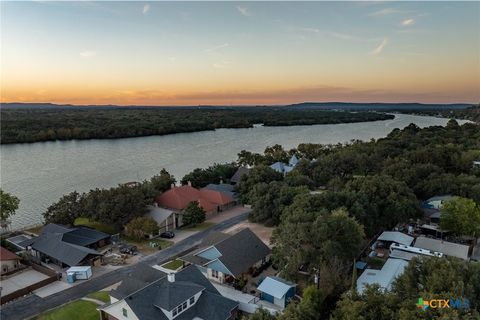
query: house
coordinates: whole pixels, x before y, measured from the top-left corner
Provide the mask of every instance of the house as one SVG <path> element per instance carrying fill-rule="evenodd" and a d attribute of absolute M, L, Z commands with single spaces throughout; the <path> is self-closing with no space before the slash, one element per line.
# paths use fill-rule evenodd
<path fill-rule="evenodd" d="M 197 265 L 207 277 L 209 279 L 222 283 L 226 282 L 230 283 L 237 279 L 241 278 L 252 268 L 261 266 L 265 264 L 270 253 L 270 250 L 250 229 L 246 228 L 235 234 L 231 235 L 223 233 L 212 233 L 203 240 L 201 248 L 188 255 L 181 258 L 181 260 Z"/>
<path fill-rule="evenodd" d="M 414 238 L 401 232 L 395 231 L 384 231 L 377 239 L 377 240 L 382 241 L 388 244 L 394 243 L 401 244 L 408 246 L 412 244 L 414 240 Z"/>
<path fill-rule="evenodd" d="M 110 235 L 85 227 L 69 228 L 61 225 L 50 223 L 44 227 L 40 236 L 23 241 L 19 245 L 26 248 L 28 253 L 39 262 L 52 263 L 62 267 L 80 265 L 93 265 L 101 259 L 102 254 L 95 250 L 96 249 L 104 246 L 110 242 Z"/>
<path fill-rule="evenodd" d="M 294 167 L 291 166 L 287 164 L 280 162 L 276 162 L 269 166 L 272 168 L 272 169 L 280 173 L 284 174 L 288 173 L 293 170 Z"/>
<path fill-rule="evenodd" d="M 230 179 L 230 183 L 236 185 L 234 184 L 238 184 L 241 181 L 242 177 L 249 174 L 250 169 L 244 166 L 240 166 L 234 174 Z"/>
<path fill-rule="evenodd" d="M 480 168 L 480 160 L 476 160 L 474 162 L 473 160 L 472 166 L 473 164 L 473 168 Z"/>
<path fill-rule="evenodd" d="M 178 187 L 174 186 L 170 189 L 157 196 L 155 200 L 157 206 L 171 211 L 173 214 L 171 219 L 174 223 L 175 228 L 182 226 L 182 217 L 183 211 L 191 202 L 196 201 L 199 205 L 205 211 L 207 216 L 220 212 L 236 204 L 236 200 L 230 195 L 224 192 L 204 188 L 199 190 L 189 185 L 184 185 Z M 165 211 L 162 215 L 168 215 Z"/>
<path fill-rule="evenodd" d="M 145 282 L 145 276 L 137 273 L 131 276 L 128 284 L 123 280 L 119 287 L 111 292 L 111 296 L 115 296 L 110 303 L 99 308 L 102 320 L 129 320 L 133 319 L 146 320 L 174 320 L 207 319 L 230 320 L 236 319 L 238 311 L 238 303 L 222 296 L 195 266 L 190 266 L 176 273 L 166 274 L 151 267 L 143 266 L 140 268 L 149 275 L 151 281 Z M 137 277 L 142 279 L 131 281 Z M 146 271 L 148 267 L 153 270 Z M 137 284 L 132 286 L 133 282 Z"/>
<path fill-rule="evenodd" d="M 435 196 L 430 198 L 423 202 L 422 207 L 423 208 L 429 208 L 440 209 L 442 208 L 444 203 L 449 201 L 453 199 L 455 197 L 451 195 L 442 195 L 440 196 Z"/>
<path fill-rule="evenodd" d="M 415 242 L 414 247 L 439 252 L 447 256 L 456 257 L 465 260 L 469 261 L 469 246 L 450 242 L 441 240 L 433 239 L 422 236 L 417 237 Z"/>
<path fill-rule="evenodd" d="M 275 162 L 274 164 L 270 165 L 271 168 L 276 171 L 283 174 L 290 173 L 288 172 L 292 171 L 299 162 L 298 158 L 294 155 L 293 154 L 289 161 L 288 165 L 282 162 Z"/>
<path fill-rule="evenodd" d="M 395 278 L 402 274 L 405 268 L 408 264 L 408 262 L 401 259 L 389 258 L 383 266 L 381 270 L 371 269 L 366 269 L 360 276 L 357 280 L 356 286 L 358 294 L 362 294 L 365 289 L 366 285 L 378 284 L 383 290 L 388 291 L 391 289 L 391 286 Z"/>
<path fill-rule="evenodd" d="M 202 189 L 217 191 L 228 195 L 235 199 L 237 197 L 237 193 L 234 190 L 234 186 L 230 184 L 220 183 L 218 184 L 209 184 L 203 188 Z"/>
<path fill-rule="evenodd" d="M 0 247 L 0 274 L 2 275 L 8 273 L 14 272 L 16 270 L 20 269 L 22 265 L 21 264 L 20 262 L 21 258 L 14 253 L 10 251 L 3 247 Z"/>
<path fill-rule="evenodd" d="M 159 227 L 159 234 L 166 231 L 170 231 L 175 229 L 179 218 L 174 210 L 162 208 L 157 206 L 147 206 L 147 212 L 144 216 L 151 218 L 156 221 Z"/>
<path fill-rule="evenodd" d="M 278 277 L 272 276 L 267 276 L 261 283 L 257 288 L 260 293 L 261 299 L 269 302 L 281 307 L 282 309 L 286 307 L 289 301 L 295 296 L 296 284 L 287 281 Z"/>

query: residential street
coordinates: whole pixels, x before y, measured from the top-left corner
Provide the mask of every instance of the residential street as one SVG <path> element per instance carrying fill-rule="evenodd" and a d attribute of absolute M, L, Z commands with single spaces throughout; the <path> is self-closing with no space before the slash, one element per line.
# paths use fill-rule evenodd
<path fill-rule="evenodd" d="M 42 312 L 64 304 L 70 301 L 76 300 L 83 297 L 88 294 L 97 291 L 121 281 L 123 277 L 135 267 L 135 265 L 131 265 L 105 274 L 68 289 L 43 298 L 41 298 L 33 294 L 2 306 L 0 313 L 0 319 L 4 320 L 25 319 L 36 315 Z M 179 242 L 173 246 L 143 258 L 140 261 L 153 265 L 169 260 L 175 256 L 187 251 L 200 243 L 203 238 L 212 231 L 223 231 L 233 226 L 246 219 L 249 212 L 245 212 L 220 223 L 211 228 L 197 233 Z"/>

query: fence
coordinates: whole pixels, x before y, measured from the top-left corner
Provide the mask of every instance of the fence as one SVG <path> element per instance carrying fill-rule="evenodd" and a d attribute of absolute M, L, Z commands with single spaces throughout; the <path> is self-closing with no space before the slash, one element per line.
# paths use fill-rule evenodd
<path fill-rule="evenodd" d="M 49 284 L 58 280 L 58 276 L 55 271 L 45 267 L 32 263 L 28 261 L 23 262 L 28 265 L 33 269 L 37 271 L 45 274 L 49 276 L 48 278 L 13 292 L 4 296 L 0 296 L 0 304 L 3 304 L 19 298 L 29 294 L 33 291 Z"/>

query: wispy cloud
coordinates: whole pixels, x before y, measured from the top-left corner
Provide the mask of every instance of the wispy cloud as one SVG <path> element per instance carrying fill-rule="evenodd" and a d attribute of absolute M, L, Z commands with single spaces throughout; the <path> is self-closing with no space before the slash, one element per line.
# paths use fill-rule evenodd
<path fill-rule="evenodd" d="M 143 7 L 142 13 L 145 15 L 146 14 L 150 11 L 150 6 L 149 4 L 145 4 Z"/>
<path fill-rule="evenodd" d="M 384 38 L 381 43 L 370 52 L 371 55 L 377 55 L 381 53 L 388 42 L 388 39 L 386 38 Z"/>
<path fill-rule="evenodd" d="M 236 8 L 239 12 L 242 15 L 248 17 L 252 16 L 251 15 L 250 11 L 245 7 L 237 6 Z"/>
<path fill-rule="evenodd" d="M 384 16 L 392 14 L 401 13 L 404 11 L 398 9 L 392 8 L 386 8 L 384 9 L 383 9 L 370 13 L 369 16 Z"/>
<path fill-rule="evenodd" d="M 415 24 L 415 20 L 412 18 L 408 18 L 410 19 L 406 19 L 401 22 L 401 25 L 404 26 L 411 26 Z"/>
<path fill-rule="evenodd" d="M 320 30 L 316 28 L 306 27 L 299 27 L 301 28 L 297 28 L 301 31 L 315 33 L 319 33 L 320 31 Z"/>
<path fill-rule="evenodd" d="M 91 58 L 95 56 L 96 56 L 96 52 L 91 50 L 86 50 L 79 53 L 79 55 L 83 58 Z"/>
<path fill-rule="evenodd" d="M 209 53 L 215 52 L 221 49 L 229 46 L 229 43 L 224 43 L 220 45 L 219 45 L 209 48 L 205 49 L 204 52 Z"/>
<path fill-rule="evenodd" d="M 231 63 L 231 61 L 226 60 L 223 60 L 216 62 L 212 64 L 213 67 L 219 69 L 224 69 L 230 67 Z"/>

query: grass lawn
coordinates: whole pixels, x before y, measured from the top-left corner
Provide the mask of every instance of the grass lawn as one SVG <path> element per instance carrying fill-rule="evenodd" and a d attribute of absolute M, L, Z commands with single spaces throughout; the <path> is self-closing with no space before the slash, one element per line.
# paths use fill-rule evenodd
<path fill-rule="evenodd" d="M 36 319 L 41 320 L 61 320 L 65 319 L 74 320 L 98 320 L 100 317 L 99 312 L 95 309 L 99 306 L 95 303 L 88 301 L 78 300 L 39 315 Z"/>
<path fill-rule="evenodd" d="M 106 291 L 100 291 L 92 293 L 91 293 L 86 296 L 89 298 L 91 298 L 96 299 L 102 301 L 106 303 L 110 302 L 110 297 L 108 292 Z"/>
<path fill-rule="evenodd" d="M 25 231 L 33 233 L 39 235 L 41 232 L 44 226 L 45 225 L 39 225 L 41 226 L 32 227 L 34 228 L 26 229 Z"/>
<path fill-rule="evenodd" d="M 164 249 L 173 245 L 173 242 L 167 240 L 156 238 L 158 239 L 150 239 L 138 240 L 126 237 L 123 237 L 122 240 L 123 240 L 129 244 L 135 245 L 140 253 L 147 255 L 157 252 L 159 250 Z M 150 247 L 150 243 L 154 243 L 158 245 L 159 246 L 154 247 Z"/>
<path fill-rule="evenodd" d="M 180 229 L 182 230 L 189 231 L 202 231 L 206 229 L 207 229 L 215 224 L 216 223 L 210 222 L 204 222 L 195 226 L 188 226 L 184 228 Z"/>
<path fill-rule="evenodd" d="M 174 270 L 174 271 L 183 266 L 183 261 L 179 260 L 178 258 L 167 263 L 161 266 L 167 269 Z"/>
<path fill-rule="evenodd" d="M 81 217 L 80 217 L 76 219 L 75 218 L 74 225 L 84 225 L 95 229 L 102 232 L 109 234 L 114 234 L 118 233 L 118 231 L 116 227 L 112 224 L 107 224 L 95 221 L 92 221 L 87 218 Z"/>

